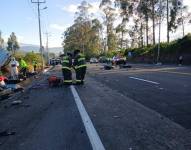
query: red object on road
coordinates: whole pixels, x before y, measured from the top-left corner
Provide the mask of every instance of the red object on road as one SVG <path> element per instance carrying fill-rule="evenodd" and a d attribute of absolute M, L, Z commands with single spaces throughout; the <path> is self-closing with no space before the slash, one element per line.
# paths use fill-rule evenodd
<path fill-rule="evenodd" d="M 8 80 L 6 77 L 2 76 L 0 76 L 0 81 L 3 81 Z"/>
<path fill-rule="evenodd" d="M 52 77 L 51 75 L 48 79 L 49 86 L 52 86 L 50 87 L 54 86 L 55 86 L 55 87 L 60 85 L 62 80 L 58 77 L 54 75 Z"/>

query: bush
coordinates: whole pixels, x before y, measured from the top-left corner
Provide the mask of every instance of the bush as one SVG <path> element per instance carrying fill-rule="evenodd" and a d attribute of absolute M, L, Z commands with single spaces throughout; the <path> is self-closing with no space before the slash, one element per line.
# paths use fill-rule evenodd
<path fill-rule="evenodd" d="M 184 62 L 188 64 L 188 63 L 191 64 L 190 56 L 191 54 L 191 34 L 189 34 L 187 35 L 181 39 L 175 40 L 169 43 L 164 42 L 160 43 L 160 61 L 162 62 L 171 63 L 175 63 L 177 62 L 177 58 L 181 55 L 185 55 L 185 60 Z M 158 51 L 158 45 L 153 45 L 155 46 L 149 45 L 151 46 L 140 48 L 130 48 L 125 50 L 125 56 L 128 56 L 128 52 L 131 51 L 133 55 L 132 61 L 144 61 L 145 63 L 145 59 L 148 62 L 153 62 L 156 60 Z"/>

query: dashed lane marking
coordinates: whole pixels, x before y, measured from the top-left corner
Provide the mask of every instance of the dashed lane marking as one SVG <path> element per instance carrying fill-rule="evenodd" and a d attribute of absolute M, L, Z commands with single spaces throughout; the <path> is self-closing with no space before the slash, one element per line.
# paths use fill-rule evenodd
<path fill-rule="evenodd" d="M 94 150 L 105 150 L 105 149 L 95 128 L 94 127 L 94 126 L 87 112 L 86 111 L 84 106 L 74 86 L 72 85 L 71 84 L 70 88 L 74 97 L 76 104 L 80 113 L 80 115 L 82 119 L 84 125 L 88 136 L 93 149 Z"/>
<path fill-rule="evenodd" d="M 139 78 L 134 77 L 130 77 L 128 78 L 133 79 L 141 81 L 150 83 L 154 84 L 159 85 L 160 83 L 152 81 Z"/>

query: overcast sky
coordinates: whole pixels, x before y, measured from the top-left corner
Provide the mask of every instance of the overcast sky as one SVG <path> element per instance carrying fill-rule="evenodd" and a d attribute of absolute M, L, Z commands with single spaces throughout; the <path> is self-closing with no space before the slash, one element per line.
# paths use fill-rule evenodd
<path fill-rule="evenodd" d="M 38 25 L 37 14 L 37 8 L 36 4 L 31 4 L 31 0 L 0 0 L 1 11 L 0 24 L 0 29 L 2 32 L 4 39 L 6 40 L 12 32 L 15 32 L 18 38 L 19 42 L 28 44 L 32 44 L 39 45 Z M 46 4 L 41 4 L 41 8 L 48 7 L 48 9 L 42 10 L 41 9 L 42 27 L 43 39 L 43 43 L 45 43 L 45 32 L 49 32 L 51 34 L 49 43 L 50 47 L 61 47 L 61 41 L 62 43 L 61 35 L 68 26 L 72 25 L 74 18 L 74 14 L 77 9 L 77 7 L 81 2 L 81 0 L 46 0 Z M 87 0 L 87 2 L 91 3 L 93 7 L 90 11 L 94 13 L 99 13 L 99 7 L 100 0 Z M 184 0 L 186 5 L 188 5 L 191 9 L 191 0 Z M 177 32 L 176 34 L 172 35 L 172 39 L 177 37 L 180 36 L 181 32 Z M 186 26 L 186 32 L 190 31 L 190 27 Z M 165 38 L 164 34 L 163 35 Z"/>

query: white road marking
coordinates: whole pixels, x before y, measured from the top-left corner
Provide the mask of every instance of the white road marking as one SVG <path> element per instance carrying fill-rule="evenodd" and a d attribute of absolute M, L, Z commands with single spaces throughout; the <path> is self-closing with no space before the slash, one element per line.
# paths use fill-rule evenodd
<path fill-rule="evenodd" d="M 105 149 L 95 128 L 94 127 L 92 122 L 87 112 L 86 111 L 84 106 L 74 86 L 72 85 L 71 84 L 70 88 L 74 97 L 75 101 L 81 116 L 83 122 L 88 136 L 93 149 L 94 150 L 105 150 Z"/>
<path fill-rule="evenodd" d="M 160 85 L 160 83 L 152 81 L 139 78 L 133 77 L 129 77 L 129 78 L 142 81 L 145 82 L 146 82 L 158 85 L 159 83 Z"/>

